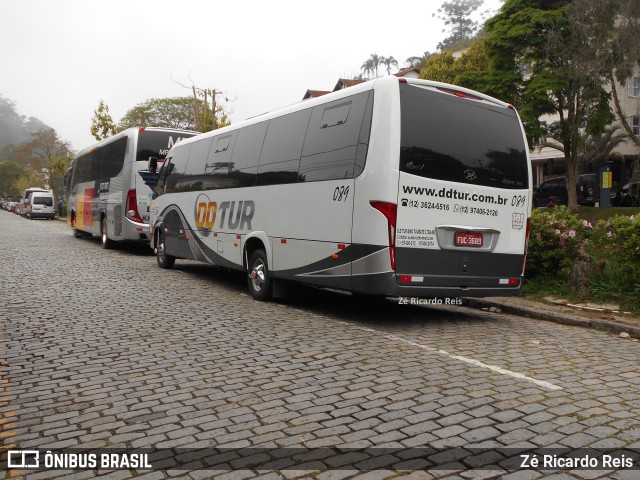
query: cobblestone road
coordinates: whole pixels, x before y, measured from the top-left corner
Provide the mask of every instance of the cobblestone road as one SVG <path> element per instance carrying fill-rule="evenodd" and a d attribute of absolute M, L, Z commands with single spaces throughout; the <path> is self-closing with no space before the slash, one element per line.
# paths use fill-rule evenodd
<path fill-rule="evenodd" d="M 447 477 L 456 478 L 638 478 L 639 470 L 504 471 L 473 469 L 474 459 L 498 447 L 640 448 L 640 346 L 605 333 L 456 307 L 400 305 L 395 302 L 365 304 L 340 293 L 311 291 L 306 298 L 263 304 L 247 297 L 243 276 L 180 260 L 173 271 L 160 271 L 146 247 L 102 250 L 97 240 L 75 239 L 64 222 L 29 221 L 0 210 L 0 337 L 2 341 L 2 439 L 5 447 L 36 448 L 159 448 L 187 454 L 195 449 L 228 448 L 225 454 L 195 460 L 182 470 L 52 471 L 30 473 L 10 471 L 5 474 L 38 479 L 67 475 L 71 478 L 219 478 L 223 479 L 272 478 L 362 479 Z M 271 468 L 234 470 L 234 449 L 253 449 L 257 457 L 269 449 L 297 448 L 309 461 L 294 470 Z M 353 452 L 341 455 L 331 447 L 401 449 L 397 462 L 377 469 Z M 398 471 L 428 465 L 428 459 L 410 459 L 415 447 L 434 448 L 451 463 L 436 470 Z M 356 464 L 367 472 L 329 468 Z M 485 449 L 462 454 L 451 447 Z M 199 468 L 218 463 L 216 470 Z"/>

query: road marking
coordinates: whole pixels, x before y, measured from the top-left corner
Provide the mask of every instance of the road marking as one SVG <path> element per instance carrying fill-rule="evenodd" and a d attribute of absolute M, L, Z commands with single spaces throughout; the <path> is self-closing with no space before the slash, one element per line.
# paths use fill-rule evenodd
<path fill-rule="evenodd" d="M 396 335 L 381 332 L 377 330 L 352 324 L 344 321 L 338 321 L 362 331 L 379 335 L 389 340 L 396 341 L 437 354 L 444 355 L 452 359 L 460 361 L 493 371 L 497 373 L 533 383 L 541 387 L 551 390 L 562 390 L 564 388 L 546 381 L 533 378 L 525 375 L 521 373 L 512 371 L 495 365 L 490 365 L 475 359 L 463 356 L 452 354 L 444 350 L 435 348 L 405 339 Z"/>

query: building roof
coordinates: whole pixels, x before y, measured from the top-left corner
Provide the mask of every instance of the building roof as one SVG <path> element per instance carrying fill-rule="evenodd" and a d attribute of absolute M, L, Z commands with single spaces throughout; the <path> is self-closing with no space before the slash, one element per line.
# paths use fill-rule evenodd
<path fill-rule="evenodd" d="M 395 76 L 399 77 L 403 77 L 408 74 L 412 72 L 414 72 L 418 74 L 420 73 L 420 69 L 416 67 L 412 67 L 400 71 L 394 74 Z"/>
<path fill-rule="evenodd" d="M 348 79 L 344 79 L 340 78 L 336 84 L 333 90 L 334 91 L 342 90 L 342 89 L 346 88 L 363 83 L 366 81 L 364 80 Z"/>
<path fill-rule="evenodd" d="M 316 90 L 314 90 L 308 89 L 305 94 L 303 98 L 303 100 L 309 99 L 310 98 L 314 98 L 318 97 L 331 93 L 330 91 Z"/>

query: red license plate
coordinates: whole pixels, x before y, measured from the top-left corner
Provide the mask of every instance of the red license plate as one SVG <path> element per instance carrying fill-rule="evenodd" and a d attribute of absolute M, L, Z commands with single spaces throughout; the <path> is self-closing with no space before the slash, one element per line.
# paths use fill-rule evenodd
<path fill-rule="evenodd" d="M 483 233 L 461 232 L 457 231 L 459 232 L 455 232 L 455 246 L 464 247 L 477 247 L 479 248 L 483 246 Z"/>

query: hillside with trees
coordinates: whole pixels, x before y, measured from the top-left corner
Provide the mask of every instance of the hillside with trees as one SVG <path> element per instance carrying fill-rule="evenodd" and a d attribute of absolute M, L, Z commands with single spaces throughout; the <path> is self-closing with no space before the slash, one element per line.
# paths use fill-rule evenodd
<path fill-rule="evenodd" d="M 0 93 L 0 151 L 9 145 L 18 145 L 31 139 L 31 135 L 41 130 L 46 130 L 51 128 L 40 120 L 34 117 L 26 117 L 17 113 L 15 102 L 3 97 Z"/>

